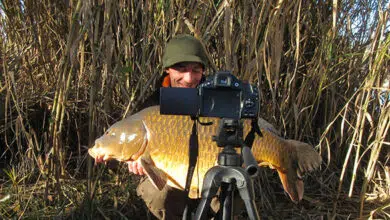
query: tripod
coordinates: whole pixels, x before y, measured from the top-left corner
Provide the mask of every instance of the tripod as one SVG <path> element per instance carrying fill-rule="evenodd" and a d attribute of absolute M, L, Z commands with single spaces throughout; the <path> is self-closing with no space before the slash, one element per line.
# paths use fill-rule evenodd
<path fill-rule="evenodd" d="M 201 194 L 202 198 L 195 215 L 195 219 L 205 219 L 209 209 L 212 198 L 216 195 L 219 188 L 221 187 L 220 199 L 221 205 L 218 215 L 219 219 L 230 220 L 233 216 L 233 200 L 235 188 L 237 189 L 242 200 L 244 201 L 248 215 L 250 219 L 260 219 L 254 201 L 254 192 L 253 183 L 251 178 L 257 174 L 257 164 L 249 147 L 244 144 L 243 138 L 243 124 L 238 120 L 222 118 L 219 122 L 218 132 L 216 137 L 215 135 L 212 140 L 217 142 L 218 147 L 223 147 L 223 151 L 218 154 L 218 165 L 209 169 L 205 175 Z M 242 149 L 242 153 L 246 169 L 241 167 L 241 157 L 234 148 L 236 146 L 240 146 Z"/>

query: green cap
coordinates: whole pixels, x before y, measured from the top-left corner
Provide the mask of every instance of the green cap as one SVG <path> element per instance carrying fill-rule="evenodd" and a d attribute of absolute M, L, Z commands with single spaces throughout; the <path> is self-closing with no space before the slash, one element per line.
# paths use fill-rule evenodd
<path fill-rule="evenodd" d="M 163 57 L 163 67 L 164 69 L 173 65 L 177 63 L 184 62 L 198 62 L 205 66 L 206 68 L 207 64 L 207 57 L 203 47 L 200 41 L 190 35 L 178 35 L 171 39 L 166 46 Z"/>

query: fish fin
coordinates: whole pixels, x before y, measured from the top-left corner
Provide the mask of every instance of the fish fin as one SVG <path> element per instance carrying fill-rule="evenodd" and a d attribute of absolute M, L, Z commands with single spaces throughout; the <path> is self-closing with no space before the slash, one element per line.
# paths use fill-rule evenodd
<path fill-rule="evenodd" d="M 167 175 L 161 170 L 154 165 L 153 161 L 151 161 L 151 158 L 143 157 L 141 157 L 140 160 L 141 164 L 145 171 L 147 176 L 148 176 L 152 183 L 157 189 L 162 190 L 167 183 Z"/>
<path fill-rule="evenodd" d="M 316 169 L 321 165 L 322 161 L 322 159 L 320 155 L 316 152 L 312 146 L 306 143 L 294 140 L 287 140 L 291 145 L 295 147 L 297 154 L 297 161 L 298 167 L 299 169 L 297 173 L 301 176 L 305 174 L 306 172 L 310 172 Z"/>
<path fill-rule="evenodd" d="M 267 162 L 263 161 L 265 162 L 261 162 L 257 165 L 259 166 L 263 166 L 263 167 L 267 166 L 271 169 L 276 169 L 271 163 Z"/>
<path fill-rule="evenodd" d="M 297 179 L 296 173 L 292 170 L 291 169 L 287 170 L 287 173 L 283 172 L 278 169 L 277 170 L 279 176 L 285 191 L 286 191 L 291 199 L 294 203 L 298 203 L 303 198 L 304 188 L 304 184 L 302 180 L 298 178 Z"/>
<path fill-rule="evenodd" d="M 278 136 L 281 136 L 280 131 L 279 131 L 271 124 L 262 118 L 258 118 L 258 122 L 259 128 L 270 132 Z"/>

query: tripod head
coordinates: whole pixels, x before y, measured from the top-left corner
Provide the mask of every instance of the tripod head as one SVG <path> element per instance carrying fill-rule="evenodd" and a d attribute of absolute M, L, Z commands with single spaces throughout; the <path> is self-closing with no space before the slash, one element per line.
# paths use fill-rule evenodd
<path fill-rule="evenodd" d="M 237 119 L 221 118 L 223 119 L 220 119 L 218 123 L 219 123 L 217 133 L 217 135 L 213 136 L 213 141 L 215 141 L 216 142 L 218 147 L 233 146 L 240 146 L 243 142 L 243 122 Z"/>
<path fill-rule="evenodd" d="M 213 141 L 217 142 L 217 146 L 223 148 L 222 152 L 218 156 L 218 165 L 225 166 L 241 166 L 243 161 L 247 172 L 251 177 L 255 177 L 257 175 L 258 167 L 250 148 L 246 145 L 243 139 L 243 121 L 236 119 L 223 118 L 219 120 L 218 125 L 217 135 L 213 136 Z M 241 153 L 242 157 L 236 153 L 235 147 L 241 147 Z"/>

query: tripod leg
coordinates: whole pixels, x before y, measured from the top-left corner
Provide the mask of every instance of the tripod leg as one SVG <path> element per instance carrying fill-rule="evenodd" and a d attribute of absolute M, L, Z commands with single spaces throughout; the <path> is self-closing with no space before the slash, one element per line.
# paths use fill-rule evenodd
<path fill-rule="evenodd" d="M 229 220 L 232 219 L 234 207 L 234 203 L 233 202 L 235 185 L 231 183 L 228 184 L 223 182 L 221 188 L 225 195 L 224 198 L 222 214 L 223 213 L 223 219 Z"/>
<path fill-rule="evenodd" d="M 215 169 L 211 168 L 208 173 L 206 173 L 203 184 L 202 193 L 201 191 L 202 198 L 200 203 L 196 211 L 195 218 L 197 220 L 202 219 L 206 219 L 207 215 L 209 211 L 210 205 L 212 198 L 216 195 L 217 191 L 221 184 L 221 179 L 217 178 L 218 174 L 220 171 L 220 169 Z"/>
<path fill-rule="evenodd" d="M 240 195 L 245 204 L 248 215 L 250 220 L 256 220 L 260 219 L 259 214 L 258 214 L 254 198 L 255 193 L 254 192 L 253 185 L 251 181 L 247 181 L 245 185 L 244 183 L 243 186 L 239 187 L 238 188 Z"/>
<path fill-rule="evenodd" d="M 216 190 L 212 189 L 210 190 L 213 192 L 208 192 L 209 197 L 202 197 L 201 201 L 198 206 L 196 211 L 195 218 L 196 220 L 205 219 L 206 219 L 207 215 L 208 214 L 212 198 L 217 194 L 216 193 L 218 188 L 214 189 Z"/>

